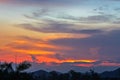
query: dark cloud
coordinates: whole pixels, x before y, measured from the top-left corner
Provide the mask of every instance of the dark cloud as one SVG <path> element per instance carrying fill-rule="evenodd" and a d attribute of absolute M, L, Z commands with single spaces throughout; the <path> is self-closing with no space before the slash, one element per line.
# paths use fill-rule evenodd
<path fill-rule="evenodd" d="M 90 29 L 92 30 L 88 29 L 90 30 L 87 29 L 86 30 L 82 30 L 80 31 L 81 33 L 90 34 L 101 33 L 105 32 L 104 31 L 97 29 Z"/>
<path fill-rule="evenodd" d="M 120 39 L 119 34 L 120 36 L 120 30 L 114 30 L 110 32 L 106 32 L 106 34 L 94 35 L 94 36 L 82 39 L 76 38 L 78 39 L 72 38 L 67 39 L 69 38 L 60 39 L 52 40 L 50 42 L 55 45 L 70 46 L 71 46 L 76 50 L 75 52 L 73 51 L 75 53 L 74 56 L 77 55 L 76 57 L 79 56 L 88 57 L 83 55 L 83 54 L 88 55 L 90 55 L 92 58 L 92 54 L 90 52 L 90 48 L 99 48 L 99 51 L 96 53 L 98 53 L 97 55 L 99 55 L 99 59 L 104 59 L 102 60 L 106 59 L 111 60 L 111 59 L 120 61 L 117 59 L 120 57 L 119 55 L 120 51 L 119 46 L 120 48 Z M 97 57 L 96 55 L 94 56 Z M 72 57 L 72 54 L 71 55 Z"/>
<path fill-rule="evenodd" d="M 107 11 L 107 9 L 105 10 L 104 8 L 100 7 L 100 9 L 98 8 L 99 9 L 94 9 L 95 12 L 100 14 L 90 16 L 82 17 L 78 17 L 80 16 L 76 17 L 68 14 L 62 14 L 57 16 L 58 20 L 59 19 L 72 20 L 77 22 L 78 23 L 110 23 L 114 21 L 114 19 L 115 21 L 117 17 L 116 16 L 112 14 L 108 14 L 107 12 L 107 15 L 105 11 Z M 103 11 L 103 9 L 104 9 L 104 10 Z"/>
<path fill-rule="evenodd" d="M 73 20 L 80 23 L 105 23 L 108 22 L 109 23 L 109 22 L 112 22 L 114 18 L 116 18 L 114 15 L 110 15 L 110 14 L 105 14 L 101 12 L 105 12 L 100 10 L 99 12 L 96 13 L 100 13 L 99 15 L 92 15 L 92 16 L 87 16 L 87 17 L 75 17 L 76 16 L 68 15 L 68 14 L 59 15 L 57 16 L 58 19 L 67 19 L 67 20 Z M 102 13 L 102 14 L 101 13 Z"/>
<path fill-rule="evenodd" d="M 66 43 L 68 40 L 69 43 L 73 41 L 74 41 L 79 44 L 83 44 L 81 45 L 87 44 L 92 46 L 93 44 L 93 46 L 97 45 L 102 46 L 117 46 L 118 45 L 119 47 L 120 42 L 119 44 L 120 36 L 119 38 L 120 31 L 119 30 L 115 30 L 107 33 L 106 31 L 107 34 L 103 34 L 97 35 L 90 37 L 82 39 L 77 39 L 73 38 L 69 39 L 65 38 L 67 39 L 62 39 L 54 40 L 52 41 L 59 44 L 59 42 L 61 42 L 60 45 L 63 41 L 63 45 L 65 43 L 68 44 Z"/>
<path fill-rule="evenodd" d="M 43 26 L 38 25 L 40 26 L 34 26 L 31 24 L 22 24 L 18 25 L 19 27 L 29 30 L 38 32 L 47 33 L 72 33 L 81 34 L 79 33 L 84 34 L 95 34 L 105 32 L 102 30 L 96 29 L 90 30 L 92 29 L 87 29 L 83 30 L 71 28 L 72 27 L 76 26 L 74 24 L 70 24 L 69 22 L 69 24 L 65 23 L 61 23 L 53 22 L 55 23 L 50 23 L 50 24 Z"/>
<path fill-rule="evenodd" d="M 65 58 L 65 56 L 59 53 L 55 53 L 57 54 L 54 54 L 55 58 L 59 59 L 60 60 L 64 60 Z"/>
<path fill-rule="evenodd" d="M 34 63 L 38 62 L 38 60 L 35 55 L 30 55 L 33 62 L 36 62 Z"/>

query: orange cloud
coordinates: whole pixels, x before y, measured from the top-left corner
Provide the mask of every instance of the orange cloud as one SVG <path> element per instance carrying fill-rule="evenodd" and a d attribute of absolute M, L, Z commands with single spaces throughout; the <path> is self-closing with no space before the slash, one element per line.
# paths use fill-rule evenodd
<path fill-rule="evenodd" d="M 73 34 L 67 33 L 60 33 L 52 34 L 52 33 L 47 36 L 42 39 L 45 40 L 51 40 L 63 38 L 86 38 L 91 36 L 92 35 L 86 34 L 75 34 L 71 33 Z"/>
<path fill-rule="evenodd" d="M 16 40 L 11 43 L 7 45 L 2 47 L 1 49 L 11 51 L 16 53 L 29 54 L 35 54 L 46 55 L 50 55 L 51 54 L 52 55 L 56 53 L 55 50 L 59 51 L 62 50 L 72 50 L 72 48 L 68 47 L 61 46 L 57 46 L 50 44 L 46 42 L 38 42 L 40 41 L 36 42 L 38 41 L 34 42 L 35 41 L 31 42 L 33 41 L 23 40 Z"/>
<path fill-rule="evenodd" d="M 72 48 L 70 47 L 59 46 L 51 44 L 47 41 L 42 40 L 44 41 L 37 41 L 39 42 L 35 41 L 37 42 L 26 40 L 17 40 L 13 41 L 14 45 L 15 43 L 17 47 L 18 44 L 18 46 L 21 45 L 25 46 L 28 45 L 34 47 L 38 47 L 39 49 L 42 48 L 50 49 L 59 50 L 72 50 Z"/>
<path fill-rule="evenodd" d="M 63 59 L 61 60 L 54 57 L 50 57 L 55 54 L 57 52 L 51 51 L 42 50 L 41 48 L 52 49 L 50 48 L 57 50 L 66 50 L 64 49 L 69 50 L 71 50 L 71 48 L 52 45 L 48 43 L 41 42 L 37 42 L 35 43 L 30 41 L 24 40 L 14 40 L 12 44 L 5 46 L 1 48 L 3 52 L 7 51 L 7 54 L 0 60 L 6 61 L 10 61 L 14 62 L 15 60 L 15 55 L 17 58 L 17 62 L 20 62 L 26 60 L 32 61 L 32 59 L 30 55 L 30 54 L 35 55 L 36 55 L 37 62 L 40 63 L 44 63 L 42 62 L 48 63 L 52 63 L 52 62 L 60 64 L 65 63 L 74 63 L 79 62 L 77 63 L 81 62 L 86 63 L 92 63 L 97 61 L 95 60 L 85 60 L 87 59 L 83 60 L 67 59 Z M 25 49 L 24 46 L 28 46 L 28 49 Z M 27 55 L 25 56 L 19 57 L 22 55 Z M 21 45 L 23 48 L 19 48 Z M 18 48 L 16 48 L 17 46 Z M 50 54 L 51 56 L 49 56 Z M 32 47 L 29 47 L 30 46 Z M 42 56 L 39 56 L 40 55 Z"/>
<path fill-rule="evenodd" d="M 62 59 L 62 60 L 48 56 L 49 55 L 54 55 L 54 53 L 45 51 L 38 51 L 24 50 L 15 49 L 7 47 L 2 48 L 0 49 L 4 51 L 2 52 L 0 52 L 1 53 L 7 53 L 1 57 L 0 58 L 1 61 L 14 62 L 15 62 L 15 58 L 17 58 L 17 62 L 21 62 L 26 60 L 31 61 L 32 61 L 32 59 L 30 55 L 31 54 L 36 55 L 36 57 L 38 63 L 44 63 L 42 62 L 49 63 L 53 63 L 51 62 L 60 64 L 65 63 L 77 63 L 75 62 L 79 63 L 79 62 L 83 63 L 81 62 L 86 63 L 92 63 L 98 61 L 96 60 L 88 60 L 90 59 L 86 60 L 88 59 L 83 60 L 69 59 Z M 37 55 L 35 54 L 39 54 Z M 40 57 L 39 55 L 40 54 Z"/>
<path fill-rule="evenodd" d="M 0 49 L 5 50 L 11 51 L 15 53 L 30 54 L 42 54 L 43 55 L 54 54 L 54 52 L 46 51 L 41 50 L 37 50 L 31 49 L 32 50 L 21 49 L 17 49 L 9 47 L 5 47 Z"/>
<path fill-rule="evenodd" d="M 60 60 L 56 58 L 53 58 L 45 56 L 38 56 L 37 59 L 39 63 L 45 62 L 48 63 L 54 62 L 55 63 L 74 63 L 78 62 L 79 64 L 79 62 L 83 63 L 81 62 L 86 63 L 92 63 L 98 61 L 96 60 L 89 60 L 85 59 L 87 60 L 82 60 L 70 59 Z"/>
<path fill-rule="evenodd" d="M 18 63 L 24 61 L 32 61 L 30 56 L 26 54 L 22 54 L 11 51 L 4 48 L 3 50 L 1 47 L 0 52 L 0 56 L 1 54 L 0 59 L 0 61 L 11 62 L 17 62 Z"/>
<path fill-rule="evenodd" d="M 26 50 L 14 49 L 13 51 L 20 53 L 33 54 L 40 54 L 45 55 L 54 54 L 54 52 L 47 51 L 39 50 Z"/>
<path fill-rule="evenodd" d="M 120 66 L 120 63 L 111 62 L 105 61 L 100 64 L 98 65 L 101 66 Z"/>
<path fill-rule="evenodd" d="M 2 53 L 6 53 L 7 54 L 1 57 L 0 58 L 1 61 L 14 62 L 15 62 L 15 59 L 17 59 L 16 63 L 17 61 L 18 63 L 26 60 L 31 61 L 32 61 L 32 59 L 30 55 L 30 54 L 35 55 L 35 57 L 38 63 L 47 63 L 45 64 L 54 63 L 60 64 L 65 63 L 73 63 L 71 64 L 76 63 L 83 63 L 81 64 L 76 64 L 72 66 L 81 66 L 88 67 L 93 65 L 90 65 L 94 62 L 98 61 L 97 60 L 87 59 L 72 59 L 68 58 L 64 59 L 58 59 L 54 57 L 48 56 L 50 55 L 54 55 L 54 52 L 47 51 L 37 50 L 31 50 L 17 49 L 9 47 L 5 47 L 0 49 L 4 52 Z M 20 44 L 23 43 L 25 42 L 20 42 Z M 84 63 L 86 64 L 83 64 Z"/>
<path fill-rule="evenodd" d="M 23 40 L 16 40 L 12 42 L 19 44 L 24 44 L 29 43 L 27 41 Z"/>
<path fill-rule="evenodd" d="M 83 67 L 91 67 L 95 65 L 93 64 L 74 64 L 74 66 Z"/>
<path fill-rule="evenodd" d="M 54 45 L 50 44 L 47 41 L 43 42 L 45 41 L 33 40 L 22 39 L 18 40 L 15 40 L 9 44 L 4 46 L 1 48 L 0 49 L 2 49 L 3 52 L 7 51 L 6 56 L 5 54 L 5 58 L 2 58 L 3 61 L 7 61 L 7 58 L 9 58 L 8 61 L 13 61 L 14 63 L 15 59 L 14 59 L 16 55 L 18 60 L 16 61 L 19 62 L 26 60 L 32 61 L 32 59 L 30 55 L 30 54 L 35 55 L 36 59 L 38 63 L 44 63 L 42 62 L 49 63 L 53 63 L 51 62 L 60 64 L 65 63 L 92 63 L 97 61 L 98 60 L 82 59 L 76 59 L 68 58 L 58 59 L 57 57 L 53 57 L 57 52 L 55 51 L 69 50 L 69 51 L 73 49 L 69 47 L 59 46 Z M 81 65 L 74 65 L 77 66 L 87 66 L 83 64 L 79 64 Z M 6 57 L 9 56 L 10 56 L 10 54 L 12 58 Z M 26 55 L 27 56 L 22 56 L 22 55 Z M 51 50 L 52 49 L 54 50 Z M 21 56 L 23 57 L 20 57 Z"/>

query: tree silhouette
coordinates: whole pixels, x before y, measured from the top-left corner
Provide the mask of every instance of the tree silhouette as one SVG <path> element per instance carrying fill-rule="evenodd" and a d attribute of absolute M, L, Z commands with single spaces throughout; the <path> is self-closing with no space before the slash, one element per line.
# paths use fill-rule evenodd
<path fill-rule="evenodd" d="M 0 80 L 33 80 L 32 75 L 29 74 L 25 72 L 20 72 L 22 71 L 29 68 L 31 65 L 29 62 L 23 61 L 25 62 L 23 62 L 17 65 L 19 66 L 15 67 L 14 66 L 15 70 L 14 70 L 12 64 L 14 63 L 9 63 L 3 62 L 5 63 L 0 63 Z"/>
<path fill-rule="evenodd" d="M 36 74 L 36 72 L 34 73 L 38 76 L 36 77 L 34 74 L 33 76 L 34 72 L 32 73 L 26 73 L 24 70 L 29 68 L 31 65 L 29 62 L 25 61 L 23 62 L 22 62 L 16 66 L 15 65 L 13 70 L 13 63 L 8 63 L 4 62 L 0 63 L 0 80 L 120 80 L 119 76 L 118 78 L 114 77 L 116 78 L 108 77 L 103 78 L 105 77 L 100 77 L 100 74 L 97 73 L 93 70 L 87 71 L 89 72 L 83 73 L 77 72 L 73 70 L 68 71 L 70 72 L 64 73 L 60 73 L 55 71 L 47 72 L 46 73 L 46 70 L 44 74 L 41 73 L 40 75 L 38 71 Z M 118 73 L 119 75 L 119 70 Z"/>
<path fill-rule="evenodd" d="M 94 70 L 90 70 L 90 73 L 92 80 L 100 80 L 100 76 L 98 75 L 99 74 L 94 71 Z"/>
<path fill-rule="evenodd" d="M 25 61 L 21 63 L 16 67 L 16 71 L 18 71 L 19 72 L 29 68 L 31 65 L 29 62 Z"/>
<path fill-rule="evenodd" d="M 50 71 L 50 75 L 49 80 L 58 80 L 59 78 L 59 76 L 57 72 L 56 71 L 52 71 L 51 73 Z"/>
<path fill-rule="evenodd" d="M 81 73 L 79 72 L 73 71 L 75 70 L 71 70 L 69 71 L 71 79 L 72 80 L 79 80 L 81 76 Z"/>
<path fill-rule="evenodd" d="M 4 62 L 6 63 L 1 63 L 0 66 L 0 71 L 3 72 L 9 73 L 14 72 L 13 68 L 12 67 L 12 63 L 8 63 Z"/>

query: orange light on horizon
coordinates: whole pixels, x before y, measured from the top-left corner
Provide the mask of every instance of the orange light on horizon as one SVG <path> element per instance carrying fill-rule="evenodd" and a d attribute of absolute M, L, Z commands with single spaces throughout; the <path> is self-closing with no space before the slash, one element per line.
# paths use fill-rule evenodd
<path fill-rule="evenodd" d="M 92 63 L 98 61 L 96 60 L 66 60 L 66 62 L 72 62 L 70 63 L 79 62 Z"/>
<path fill-rule="evenodd" d="M 5 52 L 3 51 L 8 51 L 8 53 L 12 52 L 12 54 L 16 54 L 17 53 L 19 55 L 23 55 L 23 54 L 27 55 L 31 57 L 30 55 L 32 54 L 33 55 L 37 55 L 35 56 L 38 63 L 43 63 L 41 62 L 49 63 L 53 63 L 51 62 L 60 64 L 65 63 L 92 63 L 97 61 L 98 60 L 90 59 L 70 59 L 72 58 L 66 59 L 59 60 L 61 59 L 59 59 L 54 56 L 57 52 L 58 49 L 58 51 L 61 50 L 59 51 L 64 50 L 72 50 L 72 48 L 68 47 L 57 46 L 50 44 L 46 42 L 47 43 L 43 42 L 39 42 L 39 41 L 35 43 L 33 40 L 33 42 L 31 41 L 32 42 L 25 40 L 14 40 L 12 44 L 5 46 L 4 46 L 1 48 L 0 49 L 4 50 L 2 51 Z M 24 62 L 25 58 L 24 56 L 22 59 L 21 57 L 21 61 L 23 59 Z M 30 46 L 32 47 L 29 47 Z M 32 61 L 32 58 L 31 59 Z"/>
<path fill-rule="evenodd" d="M 78 63 L 76 62 L 81 63 L 92 63 L 98 61 L 96 60 L 86 60 L 88 59 L 84 60 L 80 60 L 72 59 L 60 60 L 56 58 L 53 58 L 45 56 L 39 56 L 41 57 L 37 57 L 38 61 L 38 63 L 46 62 L 49 63 L 53 62 L 56 63 L 60 64 L 63 63 Z"/>

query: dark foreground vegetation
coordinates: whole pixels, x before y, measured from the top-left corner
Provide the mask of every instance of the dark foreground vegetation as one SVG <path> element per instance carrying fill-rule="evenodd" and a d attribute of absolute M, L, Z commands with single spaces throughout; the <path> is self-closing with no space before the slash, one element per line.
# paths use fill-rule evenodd
<path fill-rule="evenodd" d="M 120 80 L 120 69 L 114 70 L 116 71 L 109 73 L 111 72 L 105 72 L 101 74 L 99 74 L 95 72 L 93 70 L 89 70 L 91 71 L 85 73 L 77 72 L 73 70 L 68 71 L 70 72 L 64 73 L 60 73 L 55 71 L 47 72 L 43 70 L 35 71 L 37 72 L 28 73 L 24 72 L 24 70 L 29 68 L 31 65 L 31 64 L 25 61 L 26 62 L 23 62 L 13 67 L 12 64 L 14 63 L 0 63 L 0 80 Z"/>

